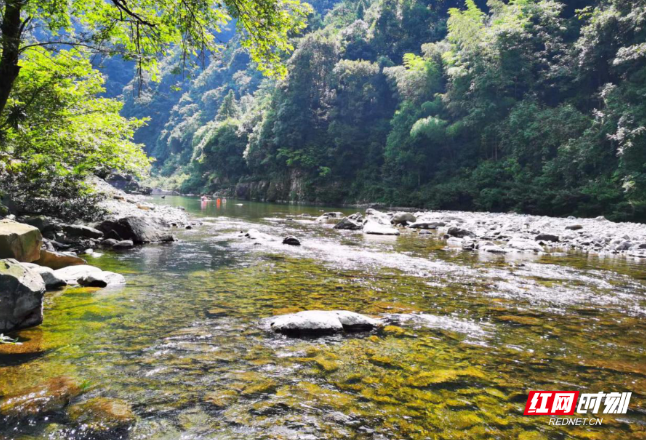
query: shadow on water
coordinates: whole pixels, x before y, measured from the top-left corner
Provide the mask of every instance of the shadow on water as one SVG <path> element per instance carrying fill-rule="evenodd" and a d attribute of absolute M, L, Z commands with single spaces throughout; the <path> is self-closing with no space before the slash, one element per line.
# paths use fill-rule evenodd
<path fill-rule="evenodd" d="M 215 438 L 222 439 L 275 438 L 426 439 L 482 439 L 641 438 L 645 436 L 646 363 L 644 355 L 645 265 L 630 261 L 570 255 L 493 257 L 447 249 L 442 239 L 405 232 L 398 238 L 375 239 L 356 232 L 332 230 L 333 224 L 314 220 L 323 212 L 340 210 L 319 207 L 254 203 L 230 200 L 203 204 L 197 199 L 170 197 L 156 202 L 185 207 L 201 224 L 189 230 L 176 230 L 180 242 L 136 248 L 128 253 L 108 253 L 90 263 L 126 275 L 128 284 L 123 290 L 71 289 L 47 295 L 44 325 L 17 333 L 25 352 L 0 354 L 0 395 L 9 396 L 53 378 L 67 377 L 83 385 L 83 391 L 41 417 L 5 420 L 0 426 L 0 436 L 11 438 L 74 438 L 79 432 L 73 408 L 99 398 L 123 400 L 131 404 L 137 420 L 127 431 L 129 438 Z M 528 390 L 546 389 L 592 392 L 633 391 L 628 415 L 605 415 L 601 427 L 550 426 L 547 418 L 522 416 Z M 314 338 L 292 338 L 268 333 L 258 324 L 264 317 L 311 309 L 343 309 L 388 318 L 388 325 L 376 331 Z M 285 235 L 297 235 L 303 246 L 293 247 L 281 244 Z M 240 232 L 255 228 L 262 237 L 253 241 Z"/>

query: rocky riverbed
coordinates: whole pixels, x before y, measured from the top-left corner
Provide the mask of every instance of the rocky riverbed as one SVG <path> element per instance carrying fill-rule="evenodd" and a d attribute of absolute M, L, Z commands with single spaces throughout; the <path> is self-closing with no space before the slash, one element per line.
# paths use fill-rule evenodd
<path fill-rule="evenodd" d="M 332 212 L 321 215 L 317 220 L 324 223 L 335 222 L 335 229 L 362 230 L 365 234 L 388 235 L 398 235 L 404 231 L 421 235 L 432 235 L 447 240 L 447 247 L 471 251 L 481 251 L 491 253 L 539 252 L 554 253 L 572 251 L 603 255 L 608 254 L 646 259 L 646 225 L 634 223 L 614 223 L 602 217 L 587 219 L 570 217 L 562 218 L 512 214 L 448 211 L 422 211 L 413 213 L 398 211 L 378 211 L 370 208 L 365 211 L 365 216 L 359 213 L 339 219 L 339 214 Z"/>

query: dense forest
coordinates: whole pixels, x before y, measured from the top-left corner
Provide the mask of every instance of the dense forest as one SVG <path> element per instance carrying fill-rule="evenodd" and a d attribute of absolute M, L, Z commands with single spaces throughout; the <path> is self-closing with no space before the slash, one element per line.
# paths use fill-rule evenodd
<path fill-rule="evenodd" d="M 557 215 L 605 216 L 615 219 L 646 219 L 646 26 L 646 2 L 626 0 L 517 0 L 505 1 L 409 0 L 344 0 L 337 3 L 316 2 L 305 33 L 294 39 L 296 48 L 286 62 L 288 74 L 283 78 L 264 78 L 234 36 L 229 36 L 228 47 L 201 67 L 182 69 L 179 53 L 171 54 L 161 62 L 160 81 L 141 84 L 135 79 L 123 88 L 124 116 L 150 117 L 147 127 L 140 128 L 135 137 L 155 159 L 153 183 L 185 192 L 233 194 L 260 199 L 334 203 L 373 202 L 431 208 L 502 211 Z"/>

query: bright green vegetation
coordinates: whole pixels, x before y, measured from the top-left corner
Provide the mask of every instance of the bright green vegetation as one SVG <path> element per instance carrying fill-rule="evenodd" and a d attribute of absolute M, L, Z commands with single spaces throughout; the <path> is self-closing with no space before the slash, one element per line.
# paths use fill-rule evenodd
<path fill-rule="evenodd" d="M 286 72 L 281 56 L 292 48 L 289 38 L 301 30 L 310 7 L 295 0 L 229 1 L 201 0 L 133 0 L 89 1 L 5 0 L 0 3 L 2 17 L 0 64 L 0 194 L 8 195 L 12 202 L 28 206 L 29 210 L 79 218 L 91 209 L 93 200 L 82 181 L 89 174 L 105 174 L 112 170 L 142 175 L 147 171 L 150 163 L 139 144 L 133 141 L 134 131 L 142 126 L 146 120 L 121 116 L 122 102 L 101 96 L 105 91 L 101 74 L 93 68 L 90 60 L 99 55 L 127 60 L 132 69 L 141 85 L 146 77 L 155 81 L 159 75 L 157 59 L 172 52 L 177 53 L 186 69 L 221 49 L 217 39 L 223 27 L 234 19 L 240 35 L 240 42 L 259 68 L 268 75 L 284 76 Z"/>
<path fill-rule="evenodd" d="M 646 287 L 643 266 L 619 259 L 602 260 L 577 256 L 506 261 L 503 256 L 481 261 L 476 254 L 444 252 L 442 242 L 406 233 L 396 239 L 378 239 L 326 229 L 317 224 L 286 220 L 302 213 L 319 214 L 319 208 L 247 203 L 241 207 L 229 201 L 219 209 L 213 203 L 204 210 L 203 227 L 180 233 L 180 243 L 145 247 L 131 253 L 107 254 L 90 262 L 127 275 L 128 283 L 124 290 L 69 289 L 61 293 L 47 293 L 44 325 L 14 334 L 23 344 L 0 347 L 0 395 L 7 395 L 64 376 L 85 387 L 66 407 L 32 421 L 0 419 L 0 435 L 18 439 L 71 438 L 77 408 L 107 398 L 130 403 L 137 417 L 129 439 L 171 438 L 276 439 L 310 435 L 322 439 L 538 439 L 643 439 L 646 369 L 642 358 L 646 325 L 642 317 Z M 290 339 L 263 331 L 258 325 L 260 318 L 302 310 L 340 308 L 378 316 L 385 313 L 425 313 L 449 319 L 436 328 L 403 324 L 368 333 L 318 339 Z M 633 391 L 628 416 L 604 416 L 601 427 L 549 426 L 547 417 L 522 416 L 528 390 Z M 253 226 L 278 237 L 290 232 L 302 237 L 303 247 L 255 245 L 238 233 Z M 176 203 L 199 215 L 200 200 L 168 197 L 163 203 Z M 449 323 L 469 323 L 466 333 Z M 428 264 L 432 269 L 410 270 Z"/>
<path fill-rule="evenodd" d="M 190 82 L 184 82 L 174 95 L 161 86 L 137 100 L 126 88 L 126 115 L 152 115 L 151 125 L 136 135 L 157 160 L 160 181 L 188 192 L 210 192 L 266 181 L 272 184 L 261 195 L 272 199 L 329 202 L 380 202 L 438 208 L 513 211 L 556 215 L 607 216 L 616 219 L 646 219 L 646 109 L 643 97 L 646 85 L 644 2 L 628 0 L 515 0 L 511 1 L 345 0 L 336 3 L 312 2 L 316 12 L 310 19 L 306 35 L 295 40 L 296 49 L 287 62 L 289 75 L 282 80 L 262 79 L 234 40 L 222 59 L 215 59 Z M 180 58 L 166 58 L 162 84 L 173 82 L 172 72 Z M 217 110 L 233 90 L 237 106 L 227 105 L 220 116 Z"/>

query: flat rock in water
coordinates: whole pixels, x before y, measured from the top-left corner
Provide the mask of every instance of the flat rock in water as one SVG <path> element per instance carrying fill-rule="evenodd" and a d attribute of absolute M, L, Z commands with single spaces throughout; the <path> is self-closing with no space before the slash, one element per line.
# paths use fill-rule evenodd
<path fill-rule="evenodd" d="M 54 272 L 56 276 L 65 280 L 70 285 L 79 285 L 89 287 L 104 287 L 121 285 L 125 284 L 125 279 L 122 275 L 111 272 L 103 271 L 97 267 L 86 265 L 81 266 L 72 266 L 62 269 L 57 270 Z"/>
<path fill-rule="evenodd" d="M 56 270 L 71 266 L 88 264 L 85 260 L 71 253 L 59 252 L 55 252 L 44 250 L 40 250 L 40 258 L 33 263 Z"/>
<path fill-rule="evenodd" d="M 45 283 L 39 273 L 23 265 L 14 259 L 0 260 L 0 332 L 6 332 L 41 324 L 43 320 L 43 296 L 46 289 Z"/>
<path fill-rule="evenodd" d="M 365 234 L 380 235 L 400 235 L 400 231 L 392 227 L 369 220 L 364 224 L 363 231 Z"/>
<path fill-rule="evenodd" d="M 0 220 L 0 259 L 8 258 L 16 260 L 20 262 L 32 262 L 40 258 L 40 251 L 42 243 L 42 235 L 38 228 L 29 225 L 8 220 Z"/>
<path fill-rule="evenodd" d="M 373 329 L 381 324 L 379 320 L 371 318 L 367 316 L 352 312 L 339 310 L 331 311 L 317 311 L 306 311 L 279 316 L 268 319 L 268 323 L 271 330 L 275 332 L 290 335 L 316 335 L 329 334 L 347 331 L 356 331 Z"/>

